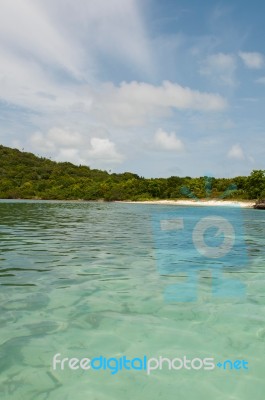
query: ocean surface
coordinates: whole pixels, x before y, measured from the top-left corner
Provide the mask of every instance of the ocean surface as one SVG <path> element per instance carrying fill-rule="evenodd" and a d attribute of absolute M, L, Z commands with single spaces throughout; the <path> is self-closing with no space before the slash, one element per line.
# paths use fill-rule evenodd
<path fill-rule="evenodd" d="M 194 223 L 202 218 L 200 207 L 183 208 L 174 206 L 91 202 L 13 201 L 1 200 L 0 208 L 0 400 L 84 400 L 129 400 L 133 399 L 144 400 L 207 400 L 264 400 L 265 386 L 265 212 L 256 210 L 227 208 L 222 214 L 235 228 L 238 247 L 225 264 L 203 258 L 196 258 L 191 240 Z M 53 368 L 53 358 L 59 352 L 61 358 L 127 357 L 131 358 L 154 357 L 181 358 L 213 358 L 215 363 L 221 364 L 226 360 L 246 360 L 248 369 L 216 366 L 213 370 L 198 369 L 169 369 L 166 362 L 163 369 L 152 370 L 149 376 L 145 370 L 121 370 L 114 374 L 109 370 L 77 370 Z M 167 246 L 167 239 L 171 240 L 174 229 L 168 225 L 160 225 L 163 229 L 159 232 L 158 220 L 170 219 L 176 209 L 180 215 L 183 209 L 184 226 L 179 247 Z M 227 279 L 230 283 L 239 282 L 239 289 L 233 283 L 228 291 L 218 292 L 219 283 Z M 187 281 L 186 265 L 194 263 L 193 280 Z M 205 212 L 220 214 L 220 208 L 206 207 Z M 168 259 L 168 267 L 163 262 Z"/>

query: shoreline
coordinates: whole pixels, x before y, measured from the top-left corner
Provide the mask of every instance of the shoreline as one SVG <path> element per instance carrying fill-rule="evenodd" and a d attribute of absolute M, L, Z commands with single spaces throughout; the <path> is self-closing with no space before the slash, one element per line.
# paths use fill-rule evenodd
<path fill-rule="evenodd" d="M 249 208 L 253 208 L 255 204 L 255 201 L 251 201 L 245 200 L 247 201 L 225 200 L 209 200 L 205 199 L 207 200 L 159 200 L 137 201 L 114 201 L 117 203 L 140 204 L 144 204 L 165 205 L 188 206 L 217 206 L 234 207 Z"/>
<path fill-rule="evenodd" d="M 152 200 L 140 200 L 136 201 L 130 200 L 122 200 L 106 201 L 102 199 L 94 200 L 72 199 L 35 199 L 0 199 L 0 203 L 9 202 L 65 202 L 88 203 L 114 203 L 135 204 L 164 205 L 187 206 L 219 206 L 230 207 L 249 208 L 253 208 L 257 201 L 249 200 L 210 200 L 206 199 L 198 200 Z"/>

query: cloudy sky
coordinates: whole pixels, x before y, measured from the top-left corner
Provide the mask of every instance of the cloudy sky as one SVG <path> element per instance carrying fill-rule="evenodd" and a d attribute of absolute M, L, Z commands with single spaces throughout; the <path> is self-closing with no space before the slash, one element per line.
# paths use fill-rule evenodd
<path fill-rule="evenodd" d="M 214 2 L 210 0 L 72 0 L 0 0 L 0 143 L 61 161 L 69 161 L 115 172 L 131 171 L 145 177 L 194 176 L 209 174 L 220 176 L 247 175 L 252 169 L 265 169 L 265 27 L 264 23 L 265 3 L 258 1 L 247 2 L 242 0 Z"/>

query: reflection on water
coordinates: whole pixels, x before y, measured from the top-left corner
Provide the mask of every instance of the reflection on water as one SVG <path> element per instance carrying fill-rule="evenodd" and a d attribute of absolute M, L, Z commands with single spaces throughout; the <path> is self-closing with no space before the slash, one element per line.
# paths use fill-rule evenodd
<path fill-rule="evenodd" d="M 168 211 L 171 206 L 103 203 L 64 202 L 0 201 L 0 398 L 36 400 L 43 399 L 134 399 L 201 399 L 205 398 L 243 400 L 252 398 L 263 399 L 265 389 L 263 356 L 265 336 L 264 320 L 265 316 L 264 270 L 265 264 L 264 228 L 265 212 L 245 209 L 243 215 L 249 264 L 238 274 L 247 287 L 246 298 L 216 300 L 211 297 L 211 273 L 206 270 L 201 271 L 199 282 L 199 296 L 197 302 L 166 304 L 163 300 L 163 289 L 177 278 L 170 276 L 160 276 L 156 264 L 151 218 L 154 211 Z M 52 371 L 51 360 L 55 353 L 60 353 L 66 357 L 94 357 L 102 354 L 107 357 L 125 355 L 133 357 L 146 355 L 176 357 L 186 355 L 201 357 L 242 358 L 248 359 L 251 368 L 247 374 L 240 371 L 231 372 L 216 370 L 209 374 L 202 371 L 157 371 L 150 377 L 139 371 L 128 372 L 123 371 L 113 377 L 108 372 Z"/>

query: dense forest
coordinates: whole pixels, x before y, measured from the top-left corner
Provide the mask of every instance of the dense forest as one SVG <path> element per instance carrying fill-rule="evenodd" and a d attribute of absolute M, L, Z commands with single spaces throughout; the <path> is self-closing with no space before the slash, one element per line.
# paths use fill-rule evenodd
<path fill-rule="evenodd" d="M 0 145 L 0 199 L 62 199 L 103 200 L 107 201 L 120 200 L 140 200 L 194 198 L 208 198 L 253 199 L 265 198 L 265 170 L 253 170 L 249 177 L 241 176 L 233 178 L 215 178 L 200 177 L 196 178 L 172 176 L 168 178 L 155 178 L 147 179 L 130 172 L 118 173 L 111 173 L 81 165 L 77 166 L 69 162 L 55 162 L 43 157 L 38 157 L 33 154 L 6 147 Z"/>

